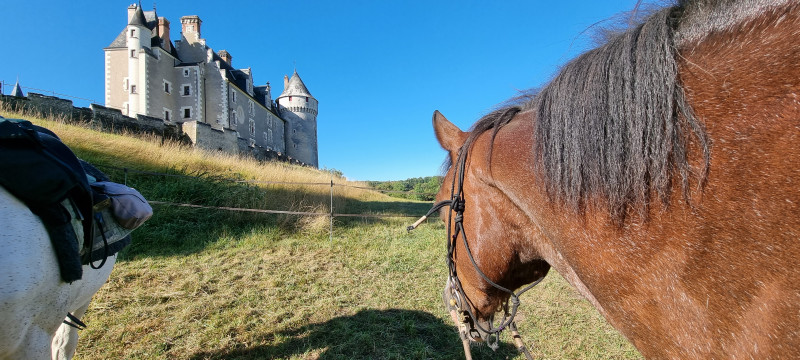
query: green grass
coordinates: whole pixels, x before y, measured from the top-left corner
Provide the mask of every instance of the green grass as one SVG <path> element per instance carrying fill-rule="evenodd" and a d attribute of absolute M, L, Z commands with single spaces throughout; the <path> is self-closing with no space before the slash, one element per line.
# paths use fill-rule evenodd
<path fill-rule="evenodd" d="M 333 240 L 328 239 L 328 217 L 309 218 L 154 205 L 155 216 L 133 234 L 133 244 L 122 252 L 108 282 L 95 297 L 84 319 L 89 327 L 81 333 L 77 359 L 463 359 L 460 340 L 440 301 L 446 275 L 444 226 L 434 219 L 409 234 L 404 229 L 413 219 L 376 219 L 336 218 Z M 104 169 L 119 183 L 124 175 L 108 166 L 202 176 L 196 179 L 128 174 L 128 183 L 153 200 L 248 208 L 281 209 L 329 209 L 329 188 L 317 189 L 288 186 L 246 184 L 215 180 L 219 176 L 263 181 L 270 174 L 284 171 L 287 181 L 316 179 L 317 174 L 307 169 L 255 164 L 241 165 L 237 162 L 145 139 L 130 139 L 42 120 L 33 120 L 57 132 L 79 155 Z M 554 271 L 544 282 L 524 295 L 517 320 L 522 335 L 536 359 L 640 359 L 639 353 Z M 335 212 L 422 215 L 431 203 L 402 200 L 367 191 L 336 188 Z M 521 359 L 506 333 L 497 352 L 476 345 L 473 350 L 474 359 Z M 323 180 L 331 175 L 319 172 Z"/>

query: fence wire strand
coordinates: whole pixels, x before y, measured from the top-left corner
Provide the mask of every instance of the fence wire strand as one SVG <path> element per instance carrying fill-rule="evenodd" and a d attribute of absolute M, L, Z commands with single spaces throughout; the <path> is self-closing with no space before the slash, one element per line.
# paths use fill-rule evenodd
<path fill-rule="evenodd" d="M 331 182 L 289 182 L 275 181 L 253 180 L 245 180 L 220 177 L 206 177 L 190 175 L 174 174 L 146 171 L 127 168 L 123 168 L 106 165 L 103 165 L 99 167 L 110 169 L 143 174 L 156 176 L 177 177 L 190 178 L 203 180 L 226 181 L 236 183 L 261 184 L 270 185 L 299 185 L 322 186 L 331 186 Z M 385 190 L 368 187 L 351 185 L 345 184 L 333 183 L 333 186 L 345 187 L 365 190 L 369 190 L 384 193 L 399 193 L 404 194 L 429 195 L 437 195 L 434 193 L 418 193 L 411 191 L 405 191 Z"/>
<path fill-rule="evenodd" d="M 330 182 L 292 182 L 276 181 L 244 180 L 221 177 L 206 177 L 190 175 L 161 173 L 106 165 L 100 165 L 97 167 L 122 171 L 126 174 L 125 182 L 127 186 L 127 175 L 129 172 L 153 176 L 159 176 L 185 178 L 203 180 L 226 181 L 236 183 L 245 183 L 275 185 L 283 185 L 328 186 L 332 187 L 336 186 L 345 187 L 383 192 L 398 192 L 396 191 L 380 190 L 366 187 L 334 183 L 332 179 Z M 416 218 L 420 217 L 416 215 L 363 214 L 350 214 L 326 212 L 310 212 L 279 210 L 256 209 L 218 206 L 213 206 L 148 200 L 149 204 L 207 209 L 259 213 L 311 216 L 352 217 L 375 218 Z"/>

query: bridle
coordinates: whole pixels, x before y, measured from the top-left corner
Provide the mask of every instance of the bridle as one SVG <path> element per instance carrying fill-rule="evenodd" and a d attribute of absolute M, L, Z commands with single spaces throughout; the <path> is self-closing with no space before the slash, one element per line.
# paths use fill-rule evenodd
<path fill-rule="evenodd" d="M 467 341 L 484 341 L 495 351 L 499 344 L 499 334 L 507 328 L 511 330 L 519 350 L 525 354 L 527 358 L 531 358 L 526 347 L 519 337 L 514 319 L 520 304 L 519 296 L 541 282 L 543 278 L 537 280 L 516 293 L 492 281 L 479 267 L 473 256 L 469 246 L 463 224 L 463 215 L 466 205 L 463 192 L 464 174 L 466 165 L 467 151 L 463 145 L 459 150 L 451 189 L 451 198 L 434 204 L 427 214 L 406 229 L 412 231 L 429 216 L 444 207 L 450 207 L 448 218 L 447 264 L 449 272 L 447 283 L 443 295 L 445 305 L 451 313 L 459 328 L 459 333 L 465 344 L 465 351 L 468 359 L 471 358 Z M 467 255 L 475 270 L 488 284 L 501 291 L 509 294 L 509 298 L 502 304 L 503 318 L 498 326 L 494 327 L 492 318 L 489 322 L 489 329 L 485 329 L 478 321 L 471 307 L 466 302 L 470 302 L 464 291 L 457 273 L 455 259 L 457 240 L 460 234 Z M 482 339 L 481 332 L 488 335 L 488 339 Z"/>

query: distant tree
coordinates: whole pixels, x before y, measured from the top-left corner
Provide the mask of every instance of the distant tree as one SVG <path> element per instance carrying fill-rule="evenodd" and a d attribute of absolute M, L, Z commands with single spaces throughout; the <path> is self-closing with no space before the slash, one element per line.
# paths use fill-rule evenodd
<path fill-rule="evenodd" d="M 405 180 L 393 181 L 368 181 L 368 184 L 375 189 L 380 191 L 384 191 L 389 195 L 394 197 L 432 202 L 441 185 L 442 176 L 433 176 L 431 177 L 426 177 L 410 178 Z"/>

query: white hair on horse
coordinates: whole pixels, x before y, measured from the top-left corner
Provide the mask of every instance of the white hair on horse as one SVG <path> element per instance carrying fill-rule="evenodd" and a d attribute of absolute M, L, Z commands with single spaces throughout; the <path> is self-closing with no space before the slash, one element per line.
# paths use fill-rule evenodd
<path fill-rule="evenodd" d="M 48 233 L 40 219 L 30 211 L 28 207 L 0 186 L 0 218 L 3 222 L 0 228 L 0 241 L 4 245 L 0 255 L 0 336 L 0 359 L 71 359 L 75 352 L 78 338 L 77 329 L 63 323 L 67 314 L 71 313 L 77 318 L 83 317 L 92 297 L 108 279 L 117 256 L 110 256 L 104 266 L 96 270 L 87 265 L 83 265 L 83 278 L 68 284 L 62 281 L 57 260 Z"/>

